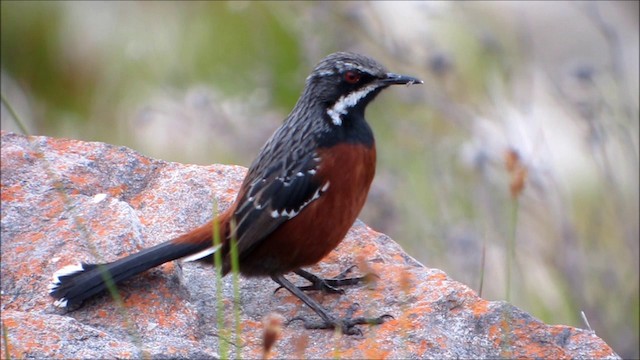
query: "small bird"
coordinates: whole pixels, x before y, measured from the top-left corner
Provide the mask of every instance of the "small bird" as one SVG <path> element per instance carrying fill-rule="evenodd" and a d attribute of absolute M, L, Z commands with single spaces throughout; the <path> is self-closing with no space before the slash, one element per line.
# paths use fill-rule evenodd
<path fill-rule="evenodd" d="M 373 59 L 356 53 L 338 52 L 329 55 L 319 62 L 308 77 L 303 91 L 291 113 L 263 146 L 251 165 L 232 205 L 208 223 L 178 237 L 112 262 L 103 264 L 80 263 L 62 268 L 55 273 L 49 289 L 57 307 L 77 308 L 87 299 L 105 291 L 108 283 L 117 284 L 147 270 L 176 259 L 197 260 L 213 265 L 213 255 L 218 250 L 222 257 L 222 274 L 226 275 L 231 269 L 231 240 L 236 242 L 240 273 L 249 277 L 269 277 L 296 296 L 317 313 L 323 321 L 318 323 L 302 319 L 306 328 L 338 329 L 344 334 L 359 334 L 356 324 L 382 324 L 386 317 L 370 318 L 336 317 L 306 294 L 304 290 L 317 290 L 332 293 L 342 293 L 340 286 L 357 284 L 365 277 L 324 279 L 301 269 L 317 263 L 341 242 L 364 205 L 375 172 L 376 152 L 373 133 L 365 118 L 365 108 L 381 90 L 391 85 L 423 83 L 417 78 L 391 73 Z M 283 276 L 291 271 L 313 284 L 298 288 Z M 214 247 L 214 222 L 219 230 L 221 245 Z"/>

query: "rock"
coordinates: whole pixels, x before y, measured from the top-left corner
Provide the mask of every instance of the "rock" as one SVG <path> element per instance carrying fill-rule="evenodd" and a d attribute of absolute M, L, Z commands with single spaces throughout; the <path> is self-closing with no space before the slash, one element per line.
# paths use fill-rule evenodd
<path fill-rule="evenodd" d="M 93 298 L 77 311 L 65 312 L 54 307 L 46 289 L 54 270 L 79 261 L 109 261 L 171 238 L 209 220 L 214 212 L 229 207 L 247 169 L 236 166 L 215 165 L 207 166 L 186 165 L 147 158 L 127 148 L 100 143 L 42 137 L 28 137 L 2 131 L 1 173 L 2 219 L 2 355 L 6 350 L 12 358 L 208 358 L 229 357 L 255 358 L 267 355 L 273 358 L 484 358 L 507 357 L 565 358 L 618 358 L 617 354 L 591 331 L 565 326 L 549 326 L 507 303 L 482 300 L 475 292 L 439 270 L 426 268 L 401 250 L 393 240 L 357 221 L 342 244 L 311 271 L 329 277 L 356 263 L 360 272 L 372 271 L 379 277 L 367 285 L 348 288 L 343 295 L 311 294 L 335 314 L 345 314 L 354 302 L 360 305 L 356 315 L 376 316 L 390 313 L 394 318 L 379 326 L 361 326 L 362 336 L 344 336 L 325 330 L 305 330 L 300 321 L 282 322 L 299 315 L 314 316 L 300 301 L 268 279 L 223 278 L 219 296 L 215 269 L 202 264 L 171 262 L 128 281 L 120 287 L 121 304 L 106 295 Z M 262 354 L 263 320 L 268 318 L 272 335 L 280 335 L 269 354 Z M 234 283 L 239 287 L 239 305 L 234 312 Z M 218 308 L 224 325 L 218 328 Z M 236 333 L 235 319 L 239 320 L 240 333 Z"/>

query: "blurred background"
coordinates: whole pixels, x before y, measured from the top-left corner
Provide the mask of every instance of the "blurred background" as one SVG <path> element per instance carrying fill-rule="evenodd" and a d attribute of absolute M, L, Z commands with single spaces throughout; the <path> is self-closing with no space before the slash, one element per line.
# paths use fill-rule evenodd
<path fill-rule="evenodd" d="M 148 156 L 186 163 L 227 163 L 248 166 L 262 144 L 293 107 L 311 68 L 326 54 L 343 49 L 369 54 L 396 72 L 413 75 L 425 80 L 424 86 L 391 88 L 368 108 L 367 117 L 376 134 L 379 158 L 377 175 L 362 217 L 374 229 L 387 233 L 425 266 L 439 268 L 492 300 L 507 300 L 545 322 L 588 328 L 580 314 L 583 310 L 592 329 L 625 358 L 639 358 L 639 75 L 638 2 L 159 2 L 1 2 L 1 89 L 3 98 L 17 111 L 31 134 L 105 142 L 128 146 Z M 1 129 L 20 132 L 3 102 Z"/>

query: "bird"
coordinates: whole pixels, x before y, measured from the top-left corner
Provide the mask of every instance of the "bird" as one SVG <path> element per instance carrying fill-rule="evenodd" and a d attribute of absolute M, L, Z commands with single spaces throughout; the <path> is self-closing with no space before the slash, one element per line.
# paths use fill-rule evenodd
<path fill-rule="evenodd" d="M 231 272 L 231 246 L 236 245 L 240 274 L 247 277 L 268 277 L 300 299 L 322 319 L 318 322 L 302 318 L 306 329 L 337 329 L 344 334 L 361 334 L 358 325 L 383 323 L 389 315 L 373 318 L 336 316 L 303 291 L 318 290 L 330 293 L 344 293 L 338 287 L 356 284 L 365 277 L 324 279 L 303 269 L 319 262 L 341 242 L 364 206 L 376 169 L 376 150 L 373 132 L 365 117 L 365 108 L 382 90 L 392 85 L 423 84 L 418 78 L 392 73 L 371 57 L 351 52 L 335 52 L 322 59 L 306 79 L 301 95 L 290 113 L 262 147 L 249 168 L 232 205 L 207 223 L 175 238 L 108 263 L 94 264 L 79 262 L 56 271 L 48 288 L 55 306 L 68 309 L 77 309 L 88 299 L 106 291 L 110 284 L 117 284 L 147 270 L 173 260 L 196 261 L 213 264 L 214 253 L 219 252 L 222 259 L 221 272 L 223 276 Z M 292 272 L 309 281 L 311 285 L 298 287 L 283 276 Z M 220 241 L 214 245 L 214 228 L 218 229 Z"/>

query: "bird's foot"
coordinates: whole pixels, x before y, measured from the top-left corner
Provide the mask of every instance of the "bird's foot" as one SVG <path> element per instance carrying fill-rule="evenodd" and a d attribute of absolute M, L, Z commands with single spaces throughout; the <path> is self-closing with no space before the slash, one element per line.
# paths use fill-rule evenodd
<path fill-rule="evenodd" d="M 322 278 L 307 271 L 300 269 L 293 272 L 307 280 L 312 284 L 303 286 L 297 286 L 297 288 L 303 291 L 320 291 L 329 294 L 344 294 L 344 290 L 338 287 L 356 285 L 362 283 L 369 283 L 378 277 L 376 274 L 370 273 L 357 277 L 347 278 L 347 275 L 353 271 L 357 267 L 356 265 L 352 265 L 333 278 Z M 275 293 L 283 287 L 279 286 L 274 292 Z"/>
<path fill-rule="evenodd" d="M 339 289 L 339 287 L 355 285 L 372 281 L 370 280 L 377 275 L 373 274 L 368 274 L 358 277 L 347 278 L 347 276 L 357 265 L 352 265 L 333 278 L 325 279 L 308 272 L 301 269 L 294 272 L 309 281 L 311 285 L 297 287 L 301 290 L 306 291 L 321 291 L 325 293 L 334 293 L 343 294 L 345 290 Z"/>
<path fill-rule="evenodd" d="M 341 318 L 331 317 L 324 321 L 311 320 L 301 316 L 295 317 L 288 321 L 287 325 L 292 322 L 297 320 L 302 321 L 305 328 L 308 329 L 338 329 L 342 334 L 349 335 L 362 335 L 362 331 L 355 325 L 380 325 L 389 319 L 393 319 L 393 316 L 386 314 L 379 317 L 372 318 L 360 317 L 353 317 L 353 315 L 360 306 L 356 303 L 348 308 L 345 318 Z"/>

